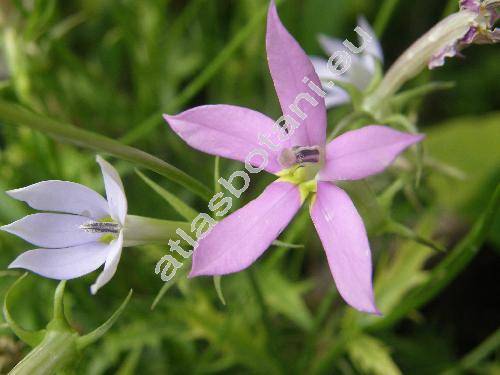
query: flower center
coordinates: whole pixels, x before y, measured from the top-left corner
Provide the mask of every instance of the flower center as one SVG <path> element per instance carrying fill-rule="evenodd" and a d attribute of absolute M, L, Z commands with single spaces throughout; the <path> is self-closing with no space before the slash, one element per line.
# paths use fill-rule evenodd
<path fill-rule="evenodd" d="M 79 226 L 79 228 L 87 232 L 92 233 L 114 234 L 118 234 L 120 230 L 120 225 L 114 222 L 102 221 L 95 221 L 91 220 Z"/>
<path fill-rule="evenodd" d="M 281 165 L 285 168 L 289 168 L 295 165 L 303 166 L 313 164 L 318 164 L 321 160 L 321 154 L 319 146 L 295 146 L 290 149 L 284 149 L 279 157 L 279 161 Z"/>
<path fill-rule="evenodd" d="M 296 146 L 289 149 L 284 149 L 279 158 L 279 162 L 284 168 L 279 174 L 281 180 L 293 183 L 304 188 L 307 186 L 307 191 L 314 191 L 316 184 L 315 182 L 316 176 L 323 164 L 324 159 L 323 150 L 320 146 Z M 308 194 L 304 191 L 306 197 Z"/>

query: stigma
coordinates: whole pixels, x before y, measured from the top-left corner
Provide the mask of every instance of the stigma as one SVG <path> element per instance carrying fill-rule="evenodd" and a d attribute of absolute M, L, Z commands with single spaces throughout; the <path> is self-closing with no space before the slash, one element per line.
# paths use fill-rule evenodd
<path fill-rule="evenodd" d="M 321 152 L 319 146 L 295 146 L 290 149 L 284 149 L 279 157 L 279 161 L 281 165 L 285 168 L 289 168 L 295 165 L 301 166 L 305 166 L 311 164 L 316 164 L 320 163 L 321 159 Z"/>
<path fill-rule="evenodd" d="M 79 226 L 79 228 L 87 232 L 92 233 L 103 233 L 118 234 L 120 230 L 120 228 L 119 224 L 112 222 L 89 221 L 89 222 L 83 224 Z"/>

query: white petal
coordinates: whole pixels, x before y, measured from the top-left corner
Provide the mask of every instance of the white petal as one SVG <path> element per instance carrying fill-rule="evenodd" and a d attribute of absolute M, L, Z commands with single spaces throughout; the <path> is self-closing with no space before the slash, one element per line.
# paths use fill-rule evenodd
<path fill-rule="evenodd" d="M 324 81 L 334 79 L 335 77 L 330 71 L 327 66 L 328 62 L 327 59 L 315 56 L 309 56 L 310 59 L 314 67 L 316 73 L 320 79 L 320 80 Z"/>
<path fill-rule="evenodd" d="M 361 56 L 360 61 L 361 63 L 364 67 L 367 72 L 369 72 L 372 77 L 375 73 L 377 61 L 376 58 L 371 55 L 366 54 Z"/>
<path fill-rule="evenodd" d="M 95 219 L 99 219 L 109 215 L 107 202 L 101 195 L 86 186 L 76 183 L 57 180 L 47 180 L 23 188 L 7 191 L 7 194 L 16 199 L 25 202 L 33 208 L 39 210 L 70 213 L 89 217 Z"/>
<path fill-rule="evenodd" d="M 8 225 L 0 227 L 0 229 L 15 235 L 37 246 L 52 248 L 60 248 L 80 245 L 96 241 L 102 236 L 102 233 L 90 233 L 78 228 L 82 225 L 88 222 L 90 218 L 82 216 L 66 214 L 46 213 L 39 213 L 37 214 L 29 215 Z"/>
<path fill-rule="evenodd" d="M 347 82 L 349 81 L 348 74 L 349 76 L 349 70 L 342 74 L 334 74 L 330 69 L 329 65 L 328 60 L 320 57 L 314 56 L 309 56 L 314 68 L 316 73 L 321 81 L 326 81 L 333 80 Z M 354 61 L 358 60 L 358 56 L 352 56 L 350 61 Z"/>
<path fill-rule="evenodd" d="M 377 37 L 374 31 L 370 25 L 364 17 L 360 16 L 358 19 L 358 26 L 368 33 L 372 39 L 370 44 L 368 44 L 366 50 L 363 52 L 372 56 L 379 60 L 380 62 L 384 62 L 383 51 L 380 42 Z"/>
<path fill-rule="evenodd" d="M 108 255 L 106 259 L 105 265 L 103 270 L 96 280 L 96 281 L 91 287 L 91 293 L 94 294 L 111 279 L 114 275 L 116 271 L 121 255 L 123 244 L 123 231 L 121 231 L 117 239 L 110 243 L 109 247 L 109 251 Z"/>
<path fill-rule="evenodd" d="M 116 169 L 110 164 L 98 155 L 96 159 L 100 166 L 103 176 L 107 199 L 111 215 L 113 219 L 124 225 L 127 212 L 127 202 L 122 182 Z"/>
<path fill-rule="evenodd" d="M 347 92 L 342 89 L 341 90 L 339 87 L 335 87 L 332 89 L 327 90 L 327 95 L 325 98 L 325 104 L 327 108 L 330 108 L 342 105 L 347 103 L 350 102 L 350 97 L 347 93 Z"/>
<path fill-rule="evenodd" d="M 73 247 L 58 249 L 37 249 L 24 252 L 13 261 L 8 268 L 23 268 L 45 277 L 61 280 L 66 280 L 76 278 L 92 272 L 104 263 L 108 252 L 108 245 L 103 243 L 97 242 Z"/>
<path fill-rule="evenodd" d="M 332 56 L 334 54 L 339 51 L 345 51 L 347 50 L 345 46 L 343 44 L 343 40 L 329 37 L 323 34 L 318 35 L 318 40 L 321 46 L 324 51 L 328 56 Z"/>
<path fill-rule="evenodd" d="M 348 74 L 348 81 L 362 91 L 368 87 L 372 80 L 374 73 L 375 66 L 373 61 L 371 56 L 365 56 L 362 58 L 353 59 L 350 70 L 345 74 Z M 374 64 L 370 65 L 369 61 L 372 61 Z"/>

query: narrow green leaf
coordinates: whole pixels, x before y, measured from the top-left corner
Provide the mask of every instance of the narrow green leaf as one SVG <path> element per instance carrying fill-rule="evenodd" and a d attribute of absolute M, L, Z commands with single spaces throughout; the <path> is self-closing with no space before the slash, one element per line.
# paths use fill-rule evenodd
<path fill-rule="evenodd" d="M 412 240 L 429 248 L 438 252 L 445 252 L 446 250 L 444 247 L 430 239 L 424 237 L 417 233 L 413 230 L 402 224 L 390 219 L 384 229 L 384 232 L 389 233 L 395 234 L 408 239 Z"/>
<path fill-rule="evenodd" d="M 218 181 L 220 177 L 220 157 L 218 156 L 216 156 L 214 162 L 214 189 L 215 193 L 219 193 L 221 190 L 221 186 L 218 182 Z"/>
<path fill-rule="evenodd" d="M 353 111 L 341 119 L 334 128 L 331 132 L 328 137 L 328 143 L 332 140 L 337 136 L 343 131 L 350 128 L 359 121 L 368 115 L 366 113 L 359 111 Z"/>
<path fill-rule="evenodd" d="M 400 93 L 396 95 L 390 99 L 390 104 L 399 107 L 405 105 L 411 101 L 411 100 L 420 98 L 433 92 L 443 90 L 448 90 L 455 87 L 455 82 L 430 82 L 412 89 L 407 90 Z"/>
<path fill-rule="evenodd" d="M 418 130 L 415 124 L 407 117 L 399 114 L 388 117 L 381 122 L 397 128 L 399 127 L 405 131 L 415 134 L 417 134 Z M 413 146 L 415 151 L 416 169 L 415 186 L 419 186 L 423 170 L 424 149 L 421 141 Z"/>
<path fill-rule="evenodd" d="M 348 93 L 351 99 L 351 102 L 355 110 L 362 110 L 363 93 L 353 84 L 352 83 L 335 80 L 329 80 L 334 82 L 336 86 L 340 87 Z"/>
<path fill-rule="evenodd" d="M 383 375 L 400 375 L 401 372 L 391 357 L 389 350 L 384 344 L 384 343 L 368 335 L 360 335 L 348 343 L 347 350 L 352 362 L 359 371 L 364 374 Z"/>
<path fill-rule="evenodd" d="M 381 38 L 388 24 L 390 19 L 398 4 L 400 0 L 385 0 L 379 8 L 374 24 L 374 30 L 379 39 Z"/>
<path fill-rule="evenodd" d="M 273 246 L 281 247 L 284 248 L 297 249 L 301 248 L 300 249 L 304 248 L 304 245 L 300 244 L 294 244 L 285 242 L 278 240 L 274 240 L 272 243 Z"/>
<path fill-rule="evenodd" d="M 500 347 L 500 328 L 499 328 L 493 333 L 477 347 L 466 355 L 460 362 L 458 367 L 462 370 L 468 370 L 472 369 L 477 365 L 489 355 Z"/>
<path fill-rule="evenodd" d="M 150 179 L 138 170 L 136 168 L 136 172 L 143 181 L 150 187 L 170 204 L 175 210 L 177 212 L 188 221 L 192 221 L 198 214 L 196 210 L 192 208 L 174 195 Z"/>
<path fill-rule="evenodd" d="M 30 128 L 41 132 L 57 140 L 100 151 L 152 170 L 187 188 L 204 199 L 209 200 L 212 195 L 211 189 L 209 189 L 200 182 L 184 172 L 160 159 L 141 150 L 128 146 L 108 137 L 75 127 L 71 125 L 62 123 L 31 111 L 17 104 L 0 100 L 0 119 L 9 123 L 20 125 L 24 125 Z"/>
<path fill-rule="evenodd" d="M 66 280 L 63 280 L 59 282 L 54 295 L 53 316 L 52 320 L 49 324 L 49 327 L 52 327 L 56 325 L 59 327 L 69 328 L 70 326 L 65 316 L 64 311 L 64 295 Z"/>
<path fill-rule="evenodd" d="M 26 273 L 16 280 L 8 290 L 5 295 L 3 307 L 3 315 L 5 321 L 14 333 L 19 338 L 30 346 L 34 347 L 40 343 L 43 339 L 45 335 L 46 331 L 45 330 L 35 331 L 29 331 L 23 328 L 16 323 L 12 317 L 9 310 L 9 303 L 11 292 L 24 280 L 28 273 Z"/>
<path fill-rule="evenodd" d="M 263 297 L 266 304 L 272 310 L 281 314 L 292 321 L 299 327 L 305 331 L 310 332 L 313 328 L 314 324 L 312 315 L 302 296 L 311 288 L 312 284 L 308 282 L 295 282 L 290 280 L 274 268 L 267 267 L 263 267 L 258 270 L 257 274 Z"/>
<path fill-rule="evenodd" d="M 218 297 L 221 302 L 224 306 L 226 305 L 226 301 L 223 294 L 221 285 L 221 281 L 222 277 L 219 275 L 215 275 L 217 276 L 213 276 L 214 287 L 215 287 Z"/>
<path fill-rule="evenodd" d="M 375 70 L 372 78 L 371 81 L 367 87 L 362 92 L 366 95 L 372 93 L 376 88 L 381 81 L 383 77 L 383 63 L 376 59 L 375 64 Z"/>
<path fill-rule="evenodd" d="M 139 364 L 139 360 L 142 352 L 142 346 L 137 347 L 131 350 L 122 364 L 116 373 L 116 375 L 130 375 L 137 374 L 138 372 L 137 368 Z"/>
<path fill-rule="evenodd" d="M 465 238 L 431 271 L 427 281 L 411 292 L 387 315 L 373 323 L 369 328 L 372 330 L 385 328 L 394 324 L 405 316 L 411 311 L 420 307 L 429 301 L 441 291 L 445 287 L 465 268 L 478 252 L 482 244 L 487 237 L 488 233 L 492 226 L 496 215 L 500 207 L 500 185 L 498 185 L 488 205 Z"/>
<path fill-rule="evenodd" d="M 153 310 L 172 286 L 175 285 L 178 280 L 182 277 L 186 277 L 191 266 L 192 258 L 188 258 L 183 264 L 183 267 L 178 270 L 171 280 L 165 282 L 156 296 L 151 306 L 151 310 Z"/>
<path fill-rule="evenodd" d="M 99 327 L 93 331 L 77 339 L 77 345 L 80 350 L 90 345 L 100 339 L 113 325 L 120 316 L 129 302 L 131 298 L 132 294 L 132 290 L 130 290 L 126 298 L 119 307 L 108 320 Z"/>
<path fill-rule="evenodd" d="M 398 178 L 381 193 L 377 198 L 378 202 L 379 202 L 380 206 L 386 210 L 390 210 L 392 206 L 395 196 L 404 188 L 405 182 L 403 178 Z"/>
<path fill-rule="evenodd" d="M 409 240 L 402 244 L 390 257 L 390 261 L 378 263 L 375 281 L 375 293 L 378 307 L 383 314 L 387 314 L 401 303 L 401 299 L 409 292 L 426 281 L 429 276 L 429 272 L 423 269 L 428 259 L 435 254 L 428 246 Z M 438 220 L 434 214 L 428 214 L 421 219 L 416 229 L 425 236 L 431 236 L 435 230 Z M 362 315 L 355 315 L 364 321 L 375 321 L 381 318 L 375 316 L 366 314 Z"/>

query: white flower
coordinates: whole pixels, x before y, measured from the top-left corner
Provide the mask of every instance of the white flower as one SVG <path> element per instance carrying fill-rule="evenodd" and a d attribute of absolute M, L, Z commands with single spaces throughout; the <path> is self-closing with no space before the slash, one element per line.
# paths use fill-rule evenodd
<path fill-rule="evenodd" d="M 99 194 L 83 185 L 71 182 L 55 180 L 44 181 L 22 188 L 6 192 L 12 197 L 25 202 L 34 209 L 51 212 L 29 215 L 0 229 L 18 236 L 40 248 L 24 252 L 10 264 L 8 268 L 23 268 L 49 278 L 64 280 L 76 278 L 94 271 L 104 264 L 104 269 L 90 289 L 93 295 L 115 275 L 124 242 L 123 230 L 127 213 L 127 202 L 122 183 L 117 171 L 107 162 L 97 155 L 97 161 L 101 167 L 106 191 L 107 201 Z"/>
<path fill-rule="evenodd" d="M 359 55 L 351 54 L 351 66 L 342 76 L 334 75 L 328 68 L 328 60 L 320 57 L 309 56 L 314 66 L 315 70 L 322 82 L 328 82 L 332 80 L 342 81 L 352 84 L 360 90 L 365 90 L 370 83 L 376 71 L 377 62 L 383 63 L 383 54 L 381 46 L 373 30 L 364 17 L 358 17 L 358 26 L 370 35 L 371 39 L 367 44 L 365 49 Z M 323 83 L 323 88 L 327 93 L 325 100 L 327 108 L 338 106 L 349 102 L 350 98 L 347 92 L 337 86 L 331 88 Z M 325 52 L 328 56 L 332 56 L 335 52 L 346 50 L 342 40 L 333 38 L 323 35 L 318 35 L 319 42 Z"/>

